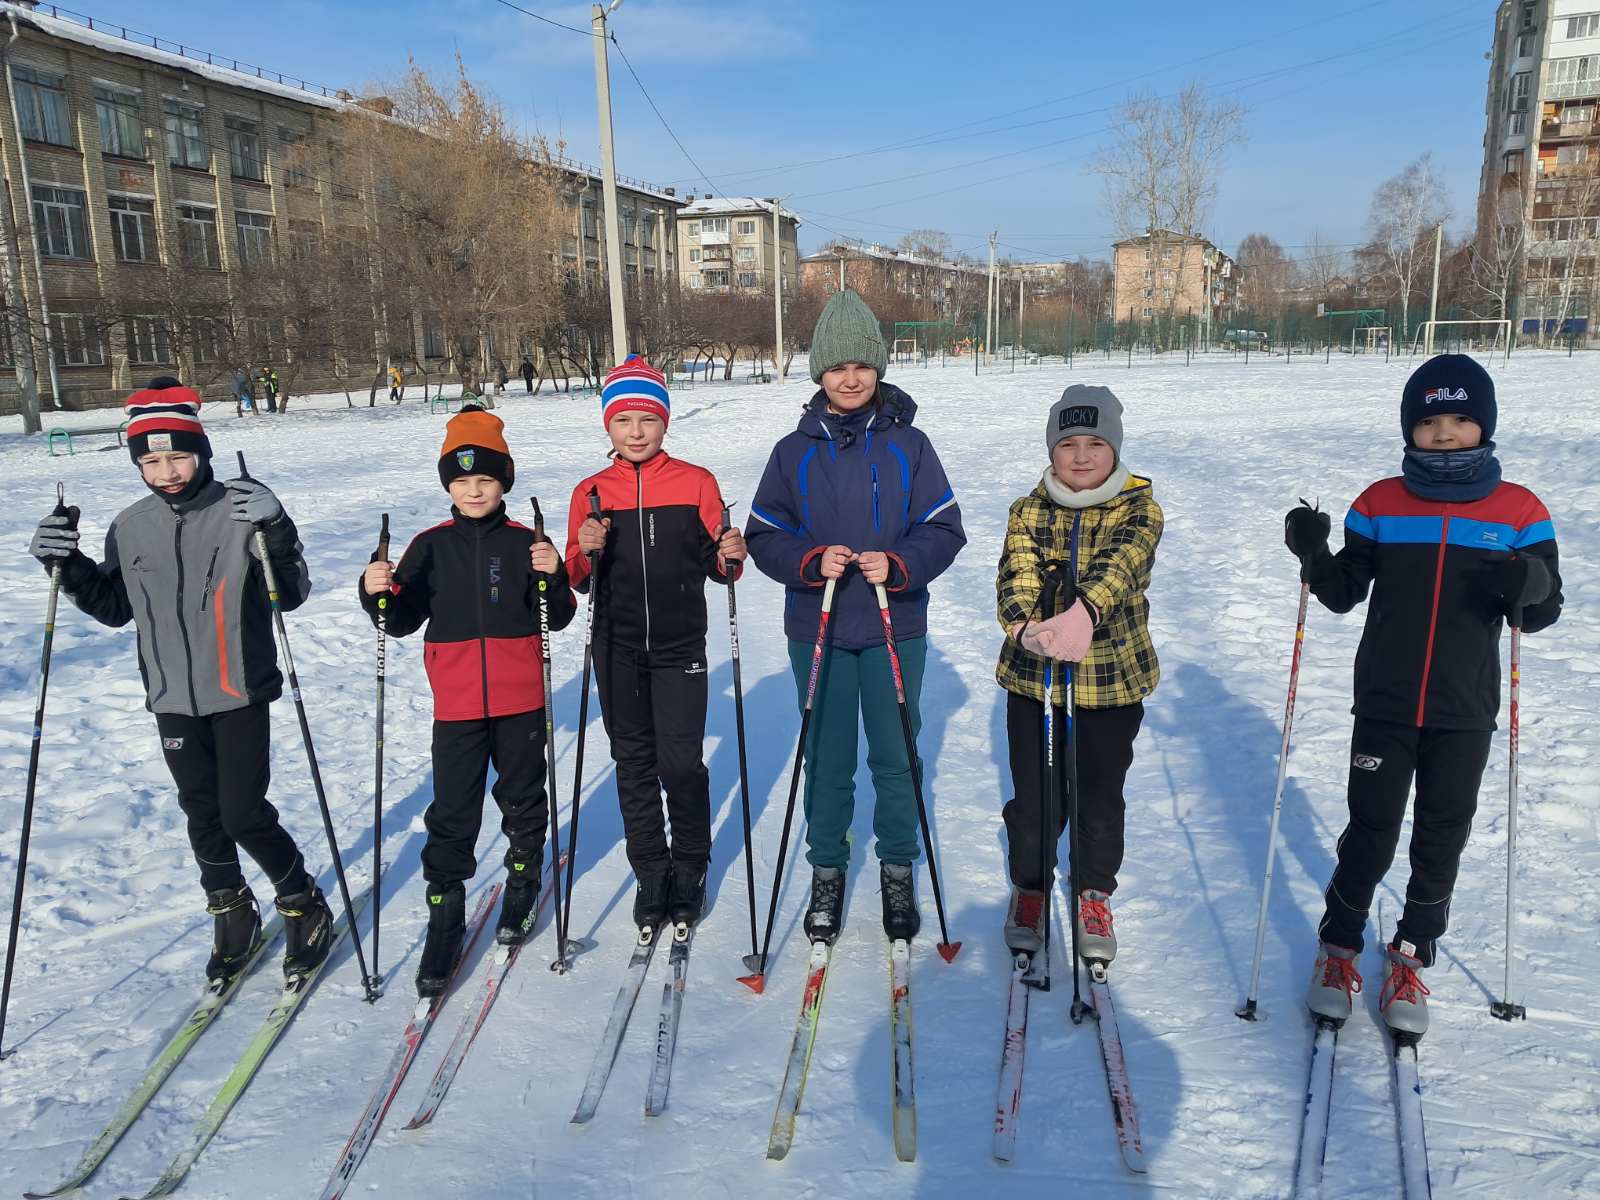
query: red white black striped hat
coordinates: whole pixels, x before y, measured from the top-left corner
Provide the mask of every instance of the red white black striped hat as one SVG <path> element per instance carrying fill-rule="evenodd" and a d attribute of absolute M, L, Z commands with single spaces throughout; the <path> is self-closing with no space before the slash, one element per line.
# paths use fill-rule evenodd
<path fill-rule="evenodd" d="M 210 459 L 212 449 L 198 416 L 202 402 L 200 396 L 171 377 L 158 377 L 130 397 L 124 406 L 129 420 L 126 439 L 134 463 L 146 454 L 171 451 L 192 453 Z"/>

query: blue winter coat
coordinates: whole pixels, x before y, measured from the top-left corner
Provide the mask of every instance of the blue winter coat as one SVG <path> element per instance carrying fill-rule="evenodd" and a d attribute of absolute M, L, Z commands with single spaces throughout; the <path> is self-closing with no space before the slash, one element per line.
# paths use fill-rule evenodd
<path fill-rule="evenodd" d="M 928 437 L 911 425 L 917 407 L 909 395 L 892 385 L 879 383 L 879 402 L 844 417 L 828 411 L 825 393 L 819 390 L 808 404 L 796 429 L 774 446 L 751 507 L 746 533 L 751 558 L 762 572 L 786 586 L 785 633 L 789 639 L 810 642 L 816 637 L 823 588 L 818 559 L 827 546 L 841 543 L 856 551 L 877 550 L 890 554 L 889 609 L 897 639 L 925 635 L 928 584 L 949 567 L 966 541 L 956 498 Z M 854 568 L 840 580 L 835 593 L 830 641 L 841 648 L 857 650 L 884 644 L 875 591 Z"/>

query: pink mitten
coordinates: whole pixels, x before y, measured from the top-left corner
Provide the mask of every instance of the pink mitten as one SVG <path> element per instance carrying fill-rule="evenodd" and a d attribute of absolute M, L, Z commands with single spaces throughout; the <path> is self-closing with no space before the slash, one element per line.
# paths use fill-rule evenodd
<path fill-rule="evenodd" d="M 1040 623 L 1030 623 L 1025 624 L 1019 623 L 1013 627 L 1012 634 L 1024 649 L 1036 655 L 1046 658 L 1053 657 L 1054 635 L 1046 631 Z"/>
<path fill-rule="evenodd" d="M 1093 621 L 1082 600 L 1077 600 L 1069 609 L 1035 626 L 1040 642 L 1049 645 L 1043 652 L 1058 661 L 1079 662 L 1088 654 L 1093 636 Z"/>

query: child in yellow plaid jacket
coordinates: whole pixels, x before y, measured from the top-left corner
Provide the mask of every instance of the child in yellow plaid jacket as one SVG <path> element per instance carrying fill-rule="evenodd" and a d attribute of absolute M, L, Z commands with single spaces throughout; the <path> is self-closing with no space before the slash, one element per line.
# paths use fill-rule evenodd
<path fill-rule="evenodd" d="M 1056 845 L 1066 824 L 1064 763 L 1066 722 L 1057 715 L 1054 732 L 1060 809 L 1048 817 L 1043 730 L 1046 669 L 1052 676 L 1050 703 L 1063 706 L 1064 663 L 1073 666 L 1078 810 L 1079 945 L 1085 959 L 1110 962 L 1117 950 L 1108 903 L 1123 858 L 1124 784 L 1143 714 L 1143 703 L 1158 684 L 1159 667 L 1148 629 L 1148 586 L 1164 519 L 1149 480 L 1132 474 L 1122 461 L 1122 405 L 1108 388 L 1074 385 L 1051 408 L 1044 441 L 1051 461 L 1038 486 L 1012 504 L 996 580 L 998 621 L 1006 633 L 996 677 L 1007 693 L 1007 728 L 1014 794 L 1002 812 L 1008 836 L 1011 898 L 1005 925 L 1006 944 L 1015 952 L 1033 954 L 1042 947 L 1046 894 L 1056 866 Z"/>

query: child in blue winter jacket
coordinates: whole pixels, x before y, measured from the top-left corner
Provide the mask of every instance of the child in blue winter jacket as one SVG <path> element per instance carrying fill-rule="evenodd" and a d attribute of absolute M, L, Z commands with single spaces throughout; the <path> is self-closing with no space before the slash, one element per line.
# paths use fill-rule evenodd
<path fill-rule="evenodd" d="M 919 700 L 926 655 L 927 585 L 949 567 L 966 541 L 953 491 L 928 437 L 911 425 L 917 406 L 904 391 L 881 382 L 888 358 L 877 319 L 857 293 L 846 290 L 831 297 L 818 321 L 811 344 L 811 376 L 820 385 L 794 430 L 776 444 L 761 479 L 745 532 L 750 556 L 762 572 L 786 586 L 785 631 L 800 700 L 804 702 L 825 584 L 836 580 L 829 640 L 814 699 L 810 745 L 805 747 L 808 860 L 815 872 L 804 931 L 811 940 L 832 943 L 841 930 L 859 724 L 865 726 L 876 801 L 874 815 L 885 930 L 891 940 L 911 939 L 920 927 L 911 866 L 918 854 L 918 815 L 875 585 L 886 586 L 913 730 L 920 728 Z"/>

